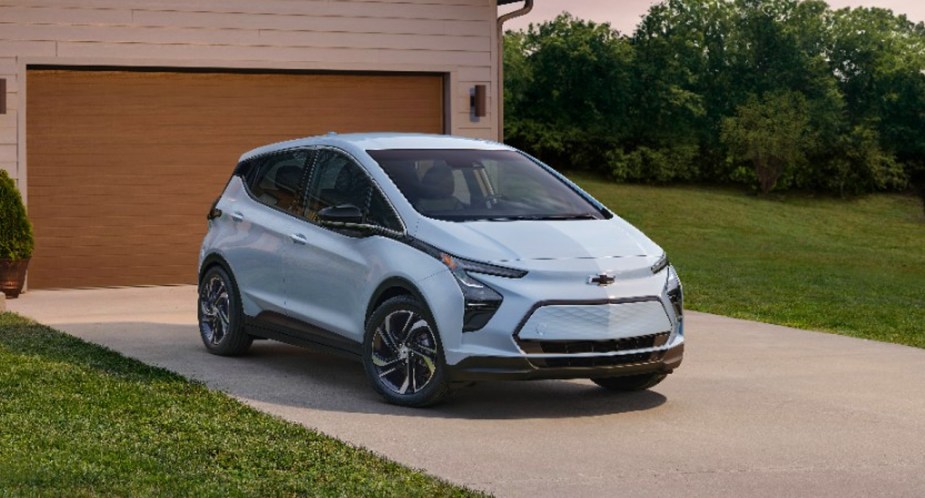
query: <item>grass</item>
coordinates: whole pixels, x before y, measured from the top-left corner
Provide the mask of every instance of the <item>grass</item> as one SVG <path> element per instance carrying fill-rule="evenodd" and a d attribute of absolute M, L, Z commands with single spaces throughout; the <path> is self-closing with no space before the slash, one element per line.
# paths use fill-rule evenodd
<path fill-rule="evenodd" d="M 900 195 L 873 195 L 851 200 L 794 195 L 749 196 L 739 190 L 697 187 L 660 187 L 619 184 L 575 173 L 571 178 L 662 246 L 678 269 L 685 286 L 687 308 L 752 320 L 825 331 L 925 348 L 925 219 L 919 199 Z"/>
<path fill-rule="evenodd" d="M 475 494 L 296 425 L 265 415 L 228 397 L 162 369 L 151 367 L 7 312 L 0 315 L 0 495 L 5 496 L 381 496 L 471 496 Z"/>

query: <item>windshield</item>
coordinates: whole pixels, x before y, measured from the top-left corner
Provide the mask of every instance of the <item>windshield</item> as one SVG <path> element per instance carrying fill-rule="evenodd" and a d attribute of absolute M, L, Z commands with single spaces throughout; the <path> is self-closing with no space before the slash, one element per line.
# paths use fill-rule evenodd
<path fill-rule="evenodd" d="M 520 153 L 504 150 L 442 149 L 392 149 L 367 151 L 387 173 L 418 212 L 431 218 L 453 221 L 489 220 L 493 221 L 603 219 L 607 215 L 549 172 Z"/>

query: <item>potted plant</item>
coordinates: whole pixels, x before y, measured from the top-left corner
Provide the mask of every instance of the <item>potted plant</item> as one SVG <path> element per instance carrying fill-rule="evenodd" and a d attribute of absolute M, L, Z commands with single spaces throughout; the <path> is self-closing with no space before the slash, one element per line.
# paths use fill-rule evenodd
<path fill-rule="evenodd" d="M 0 290 L 9 298 L 16 298 L 20 293 L 24 284 L 27 266 L 32 254 L 34 245 L 34 238 L 31 224 L 27 216 L 21 195 L 13 180 L 4 169 L 0 169 Z"/>

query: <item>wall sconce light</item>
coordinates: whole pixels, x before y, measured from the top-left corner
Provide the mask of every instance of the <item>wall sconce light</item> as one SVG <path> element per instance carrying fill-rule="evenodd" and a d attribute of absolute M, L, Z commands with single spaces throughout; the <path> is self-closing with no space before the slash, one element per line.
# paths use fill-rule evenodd
<path fill-rule="evenodd" d="M 485 117 L 487 114 L 487 106 L 486 102 L 487 98 L 487 89 L 486 85 L 475 85 L 472 93 L 470 97 L 470 108 L 475 117 Z"/>
<path fill-rule="evenodd" d="M 6 101 L 6 79 L 0 78 L 0 114 L 6 114 L 7 110 Z"/>

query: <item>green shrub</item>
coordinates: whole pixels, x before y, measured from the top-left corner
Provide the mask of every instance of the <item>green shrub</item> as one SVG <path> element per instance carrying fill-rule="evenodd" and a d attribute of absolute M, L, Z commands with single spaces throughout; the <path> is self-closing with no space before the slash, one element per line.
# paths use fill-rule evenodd
<path fill-rule="evenodd" d="M 699 151 L 696 145 L 676 145 L 657 149 L 641 146 L 630 152 L 617 148 L 608 152 L 607 157 L 611 175 L 616 181 L 624 181 L 646 183 L 663 183 L 694 180 L 698 173 L 698 169 L 694 161 Z"/>
<path fill-rule="evenodd" d="M 0 169 L 0 259 L 18 260 L 30 258 L 34 247 L 34 240 L 32 227 L 27 216 L 21 195 L 14 182 L 4 169 Z"/>

